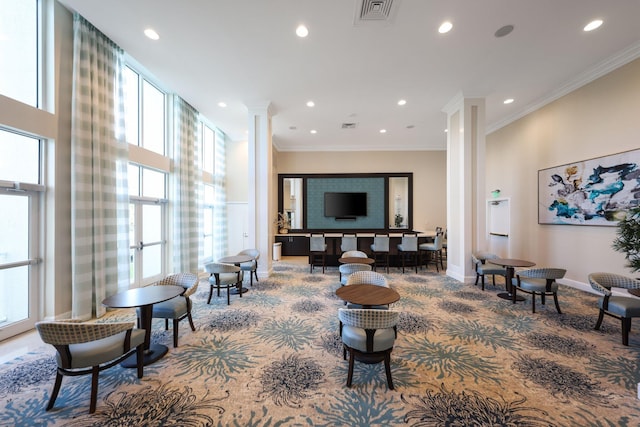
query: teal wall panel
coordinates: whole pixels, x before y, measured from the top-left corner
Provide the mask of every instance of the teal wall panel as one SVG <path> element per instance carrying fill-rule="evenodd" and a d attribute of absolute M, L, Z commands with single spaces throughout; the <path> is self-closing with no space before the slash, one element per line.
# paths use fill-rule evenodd
<path fill-rule="evenodd" d="M 306 195 L 307 227 L 309 229 L 327 230 L 336 229 L 373 229 L 386 228 L 385 221 L 385 177 L 374 177 L 370 178 L 307 178 Z M 332 217 L 324 217 L 324 192 L 362 192 L 367 193 L 367 217 L 358 217 L 354 220 L 337 220 Z"/>

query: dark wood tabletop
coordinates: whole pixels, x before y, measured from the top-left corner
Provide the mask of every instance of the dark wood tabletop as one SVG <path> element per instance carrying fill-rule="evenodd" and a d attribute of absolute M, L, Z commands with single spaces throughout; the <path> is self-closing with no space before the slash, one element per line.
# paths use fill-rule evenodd
<path fill-rule="evenodd" d="M 629 289 L 628 292 L 632 295 L 639 297 L 640 297 L 640 289 Z"/>
<path fill-rule="evenodd" d="M 506 259 L 499 258 L 494 259 L 487 259 L 487 262 L 505 267 L 531 267 L 537 265 L 533 262 L 519 259 L 515 259 L 505 258 Z"/>
<path fill-rule="evenodd" d="M 140 323 L 140 328 L 145 329 L 144 354 L 144 358 L 143 363 L 145 366 L 163 357 L 168 351 L 168 347 L 162 344 L 151 344 L 151 337 L 153 305 L 176 297 L 182 294 L 185 290 L 182 286 L 162 285 L 152 286 L 136 288 L 125 291 L 106 298 L 101 303 L 107 307 L 114 308 L 128 308 L 139 307 Z M 132 355 L 121 363 L 122 367 L 133 368 L 137 366 L 135 355 Z"/>
<path fill-rule="evenodd" d="M 356 285 L 349 285 L 341 287 L 336 290 L 336 295 L 342 299 L 348 302 L 361 305 L 366 308 L 377 305 L 385 305 L 393 303 L 399 300 L 400 296 L 398 292 L 392 289 L 387 287 L 368 284 L 360 284 Z"/>
<path fill-rule="evenodd" d="M 354 257 L 342 257 L 337 260 L 342 264 L 352 264 L 350 263 L 359 264 L 368 264 L 370 265 L 374 263 L 374 260 L 370 258 Z"/>
<path fill-rule="evenodd" d="M 149 286 L 127 290 L 106 298 L 101 303 L 107 307 L 114 308 L 131 308 L 144 306 L 162 302 L 173 298 L 183 293 L 185 288 L 178 286 L 166 286 Z"/>

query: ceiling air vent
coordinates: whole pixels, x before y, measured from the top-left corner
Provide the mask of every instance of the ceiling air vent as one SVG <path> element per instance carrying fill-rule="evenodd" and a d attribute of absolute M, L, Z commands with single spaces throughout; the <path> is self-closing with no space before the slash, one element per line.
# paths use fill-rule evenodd
<path fill-rule="evenodd" d="M 356 127 L 356 123 L 342 123 L 341 128 L 344 129 L 355 129 Z"/>
<path fill-rule="evenodd" d="M 394 8 L 393 4 L 399 0 L 356 0 L 356 15 L 355 17 L 356 23 L 364 21 L 386 21 L 390 19 Z"/>

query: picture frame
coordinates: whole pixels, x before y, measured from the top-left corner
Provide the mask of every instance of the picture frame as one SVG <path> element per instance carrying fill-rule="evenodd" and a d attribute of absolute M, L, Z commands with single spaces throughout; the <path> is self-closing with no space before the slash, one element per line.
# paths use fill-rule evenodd
<path fill-rule="evenodd" d="M 640 206 L 640 149 L 613 154 L 538 170 L 538 224 L 545 224 L 609 226 L 616 226 L 619 220 L 624 219 L 629 208 Z"/>

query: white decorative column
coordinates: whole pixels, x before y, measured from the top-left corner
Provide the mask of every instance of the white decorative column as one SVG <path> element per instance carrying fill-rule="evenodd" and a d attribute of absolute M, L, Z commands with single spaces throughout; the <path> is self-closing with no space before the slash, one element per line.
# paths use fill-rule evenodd
<path fill-rule="evenodd" d="M 446 105 L 443 110 L 447 115 L 447 228 L 448 232 L 447 265 L 447 275 L 461 281 L 468 282 L 475 280 L 475 271 L 471 263 L 471 253 L 477 248 L 484 249 L 486 245 L 486 215 L 484 195 L 485 177 L 485 98 L 465 98 L 461 93 Z"/>
<path fill-rule="evenodd" d="M 254 236 L 255 241 L 253 246 L 259 250 L 261 255 L 258 264 L 258 277 L 266 277 L 271 270 L 272 262 L 272 243 L 274 239 L 274 221 L 277 210 L 274 194 L 275 189 L 273 173 L 273 156 L 271 118 L 274 112 L 270 102 L 261 102 L 248 105 L 248 203 L 248 236 Z"/>

